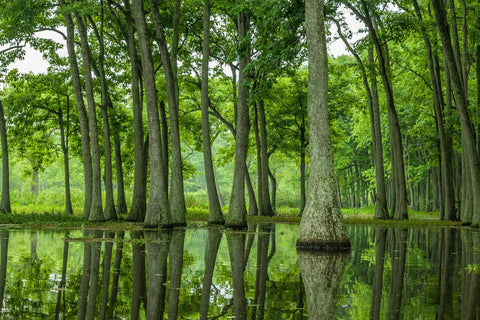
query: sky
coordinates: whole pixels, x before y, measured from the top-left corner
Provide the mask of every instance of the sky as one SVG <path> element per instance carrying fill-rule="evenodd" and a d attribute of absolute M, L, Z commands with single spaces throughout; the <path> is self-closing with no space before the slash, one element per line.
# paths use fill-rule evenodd
<path fill-rule="evenodd" d="M 40 73 L 45 73 L 48 71 L 49 63 L 45 60 L 40 52 L 27 45 L 25 56 L 23 60 L 17 60 L 9 66 L 9 70 L 17 69 L 22 73 L 32 72 L 37 74 Z M 343 55 L 348 53 L 345 46 L 341 40 L 339 39 L 327 44 L 327 49 L 329 54 L 335 56 Z M 52 39 L 60 43 L 65 45 L 65 40 L 57 33 L 49 31 L 46 31 L 39 34 L 42 38 L 47 38 Z M 343 13 L 346 14 L 346 20 L 348 21 L 350 30 L 358 30 L 362 27 L 361 23 L 346 12 Z M 67 51 L 65 47 L 58 53 L 62 56 L 67 56 Z M 336 34 L 336 28 L 332 28 L 332 34 Z"/>

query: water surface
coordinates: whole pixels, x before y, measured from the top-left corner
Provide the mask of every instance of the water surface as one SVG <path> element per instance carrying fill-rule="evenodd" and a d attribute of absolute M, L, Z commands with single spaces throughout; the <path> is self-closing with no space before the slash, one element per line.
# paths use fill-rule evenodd
<path fill-rule="evenodd" d="M 17 229 L 0 229 L 0 299 L 2 303 L 1 317 L 5 319 L 154 319 L 164 318 L 175 319 L 328 319 L 474 319 L 479 315 L 480 277 L 472 271 L 480 261 L 480 239 L 478 231 L 458 228 L 400 229 L 363 226 L 350 226 L 348 230 L 353 250 L 347 254 L 297 253 L 294 246 L 299 226 L 287 224 L 272 225 L 252 225 L 248 233 L 226 231 L 212 228 L 196 228 L 169 232 L 144 231 L 121 232 L 72 230 L 68 231 Z"/>

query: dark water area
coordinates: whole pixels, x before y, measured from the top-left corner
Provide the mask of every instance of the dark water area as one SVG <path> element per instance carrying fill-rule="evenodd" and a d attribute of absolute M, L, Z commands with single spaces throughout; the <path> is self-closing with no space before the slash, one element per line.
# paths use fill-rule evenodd
<path fill-rule="evenodd" d="M 352 252 L 343 254 L 307 253 L 295 251 L 295 242 L 298 231 L 298 225 L 279 224 L 275 225 L 252 225 L 249 232 L 244 233 L 208 228 L 195 228 L 168 232 L 146 231 L 126 232 L 36 229 L 0 229 L 0 299 L 2 306 L 0 317 L 5 319 L 280 319 L 479 319 L 480 275 L 475 272 L 480 264 L 480 233 L 476 230 L 455 228 L 401 229 L 361 226 L 350 226 L 348 230 L 352 244 Z"/>

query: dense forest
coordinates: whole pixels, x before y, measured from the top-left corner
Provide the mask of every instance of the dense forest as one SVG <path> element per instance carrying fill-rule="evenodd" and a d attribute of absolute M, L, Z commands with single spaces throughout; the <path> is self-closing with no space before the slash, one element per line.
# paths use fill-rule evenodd
<path fill-rule="evenodd" d="M 121 217 L 150 226 L 184 226 L 187 206 L 207 206 L 210 223 L 240 226 L 246 223 L 245 214 L 271 216 L 283 207 L 296 207 L 301 216 L 307 202 L 307 179 L 317 172 L 311 169 L 312 142 L 308 132 L 316 123 L 307 122 L 307 89 L 311 75 L 307 67 L 308 10 L 302 0 L 225 1 L 183 0 L 166 1 L 146 0 L 37 0 L 0 1 L 0 136 L 2 143 L 2 183 L 1 212 L 11 212 L 11 196 L 17 200 L 39 198 L 44 194 L 61 195 L 63 209 L 68 215 L 81 208 L 83 217 L 95 222 Z M 328 57 L 328 80 L 318 93 L 328 93 L 328 115 L 334 160 L 336 196 L 342 208 L 374 206 L 376 219 L 407 219 L 408 210 L 439 211 L 441 218 L 476 225 L 480 222 L 480 41 L 480 7 L 475 0 L 326 1 L 323 14 L 327 43 L 343 42 L 348 54 Z M 8 66 L 24 57 L 27 46 L 40 51 L 51 66 L 45 74 L 22 73 Z M 62 41 L 52 40 L 48 35 L 56 34 Z"/>

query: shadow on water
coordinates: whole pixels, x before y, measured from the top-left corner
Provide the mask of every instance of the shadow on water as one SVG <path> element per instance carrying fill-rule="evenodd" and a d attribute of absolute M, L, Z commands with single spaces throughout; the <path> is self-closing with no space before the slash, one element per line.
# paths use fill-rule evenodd
<path fill-rule="evenodd" d="M 0 300 L 2 304 L 0 319 L 229 319 L 402 319 L 420 318 L 451 319 L 479 319 L 480 274 L 480 238 L 478 230 L 454 228 L 406 229 L 354 226 L 348 229 L 352 244 L 351 254 L 296 252 L 295 241 L 299 226 L 282 224 L 249 225 L 248 233 L 211 228 L 177 229 L 169 231 L 144 231 L 116 232 L 100 230 L 71 230 L 67 231 L 0 229 Z"/>

